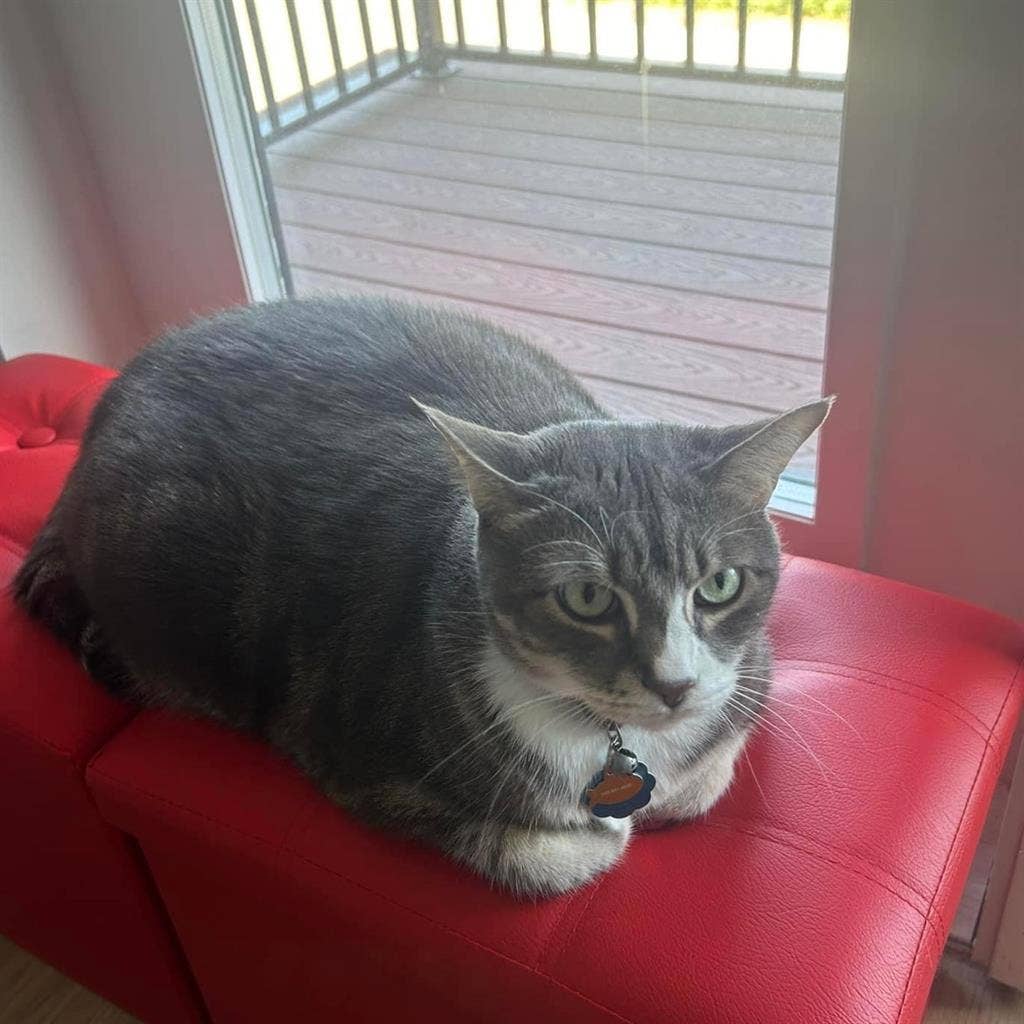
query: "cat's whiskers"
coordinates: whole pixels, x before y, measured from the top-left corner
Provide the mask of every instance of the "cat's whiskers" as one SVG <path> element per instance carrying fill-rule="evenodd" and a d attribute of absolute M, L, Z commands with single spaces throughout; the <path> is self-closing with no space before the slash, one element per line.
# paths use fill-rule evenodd
<path fill-rule="evenodd" d="M 480 824 L 480 833 L 475 856 L 477 863 L 481 860 L 487 836 L 487 829 L 494 819 L 499 798 L 520 767 L 524 759 L 535 752 L 530 746 L 523 744 L 501 774 L 501 781 L 496 787 L 487 811 Z M 563 709 L 557 714 L 541 723 L 536 732 L 537 736 L 555 724 L 571 720 L 576 717 L 582 709 L 577 706 L 571 706 L 567 709 Z"/>
<path fill-rule="evenodd" d="M 770 805 L 757 775 L 747 749 L 743 747 L 743 755 L 757 789 L 766 808 L 770 810 Z"/>
<path fill-rule="evenodd" d="M 721 534 L 716 534 L 713 540 L 717 544 L 729 537 L 735 536 L 748 533 L 757 533 L 762 531 L 760 526 L 741 528 L 735 530 L 731 530 Z"/>
<path fill-rule="evenodd" d="M 741 749 L 755 785 L 766 808 L 770 810 L 770 806 L 746 748 L 746 743 L 742 742 Z M 740 742 L 742 738 L 735 725 L 727 714 L 727 705 L 721 708 L 714 717 L 716 721 L 722 721 L 736 740 Z"/>
<path fill-rule="evenodd" d="M 777 722 L 786 727 L 794 740 L 815 763 L 820 771 L 823 780 L 830 790 L 834 790 L 823 763 L 810 747 L 800 732 L 780 713 L 763 704 L 759 709 L 742 704 L 733 702 L 752 700 L 748 695 L 733 692 L 727 700 L 726 704 L 731 704 L 737 710 L 751 718 L 761 726 L 781 738 L 786 736 L 777 724 L 766 719 L 762 713 L 768 713 L 773 715 Z"/>
<path fill-rule="evenodd" d="M 625 515 L 654 515 L 654 509 L 626 509 L 618 514 L 611 521 L 611 535 L 608 541 L 609 545 L 614 545 L 615 537 L 615 524 Z"/>
<path fill-rule="evenodd" d="M 536 736 L 553 723 L 567 721 L 577 718 L 581 721 L 586 721 L 585 715 L 580 713 L 586 710 L 576 704 L 572 704 L 559 710 L 549 718 L 544 720 L 537 729 Z M 493 774 L 493 766 L 488 762 L 483 764 L 482 769 L 474 775 L 463 779 L 471 783 Z M 524 745 L 519 743 L 517 753 L 521 751 Z M 538 759 L 543 762 L 542 758 Z"/>
<path fill-rule="evenodd" d="M 506 709 L 504 714 L 499 714 L 495 721 L 468 739 L 446 755 L 442 760 L 433 765 L 414 785 L 419 786 L 431 775 L 468 747 L 477 742 L 500 726 L 506 725 L 520 712 L 526 708 L 548 701 L 555 701 L 565 699 L 559 694 L 551 693 L 532 698 L 514 705 L 510 708 Z"/>
<path fill-rule="evenodd" d="M 703 547 L 706 541 L 711 542 L 715 541 L 722 532 L 728 527 L 734 523 L 753 515 L 762 515 L 766 513 L 764 509 L 758 508 L 739 515 L 721 524 L 714 523 L 708 528 L 697 542 L 695 548 L 699 550 Z"/>
<path fill-rule="evenodd" d="M 569 545 L 582 547 L 592 554 L 598 560 L 603 559 L 604 554 L 585 542 L 571 539 L 558 539 L 531 545 L 524 549 L 521 553 L 523 556 L 535 550 L 552 546 Z"/>
<path fill-rule="evenodd" d="M 814 708 L 809 708 L 802 705 L 784 701 L 774 694 L 757 690 L 737 684 L 735 688 L 737 691 L 745 694 L 792 710 L 820 716 L 825 714 L 825 711 Z"/>
<path fill-rule="evenodd" d="M 536 491 L 526 488 L 530 492 L 543 500 L 547 501 L 566 512 L 584 526 L 596 540 L 599 546 L 602 546 L 602 540 L 592 525 L 577 512 L 560 502 L 548 496 Z"/>
<path fill-rule="evenodd" d="M 566 566 L 587 567 L 603 574 L 607 571 L 606 565 L 592 560 L 565 560 L 545 563 L 539 568 L 544 569 Z"/>
<path fill-rule="evenodd" d="M 864 736 L 852 723 L 825 702 L 805 691 L 800 691 L 798 695 L 811 701 L 841 722 L 862 742 L 864 742 Z M 775 681 L 769 678 L 742 673 L 737 676 L 737 679 L 771 684 Z M 780 699 L 776 693 L 772 692 L 765 695 L 781 703 Z M 812 709 L 802 709 L 812 713 Z M 791 705 L 797 708 L 798 705 Z"/>

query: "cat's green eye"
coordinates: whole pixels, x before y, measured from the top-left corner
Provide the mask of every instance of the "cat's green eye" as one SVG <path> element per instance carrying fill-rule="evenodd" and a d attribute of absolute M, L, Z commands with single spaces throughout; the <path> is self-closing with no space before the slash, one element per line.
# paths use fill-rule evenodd
<path fill-rule="evenodd" d="M 702 606 L 719 606 L 727 604 L 736 598 L 741 590 L 743 579 L 741 571 L 733 567 L 728 567 L 715 573 L 703 581 L 696 589 L 694 599 L 696 604 Z"/>
<path fill-rule="evenodd" d="M 575 581 L 556 588 L 555 595 L 561 607 L 570 615 L 580 620 L 593 622 L 608 617 L 616 608 L 618 601 L 613 589 L 594 582 Z"/>

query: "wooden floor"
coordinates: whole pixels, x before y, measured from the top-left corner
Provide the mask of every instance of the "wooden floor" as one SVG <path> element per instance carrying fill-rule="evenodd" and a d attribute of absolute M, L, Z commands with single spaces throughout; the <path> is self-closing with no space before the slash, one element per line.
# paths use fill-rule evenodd
<path fill-rule="evenodd" d="M 0 1024 L 133 1024 L 134 1018 L 78 985 L 0 936 Z M 1024 994 L 988 982 L 977 968 L 949 954 L 945 959 L 934 984 L 924 1024 L 1019 1024 L 1024 1015 Z"/>
<path fill-rule="evenodd" d="M 349 290 L 404 294 L 428 301 L 455 302 L 526 331 L 581 375 L 592 390 L 619 414 L 715 423 L 753 419 L 820 394 L 842 100 L 837 92 L 466 61 L 456 75 L 439 83 L 408 77 L 273 144 L 267 158 L 297 293 Z M 813 467 L 813 447 L 798 456 L 804 474 Z"/>

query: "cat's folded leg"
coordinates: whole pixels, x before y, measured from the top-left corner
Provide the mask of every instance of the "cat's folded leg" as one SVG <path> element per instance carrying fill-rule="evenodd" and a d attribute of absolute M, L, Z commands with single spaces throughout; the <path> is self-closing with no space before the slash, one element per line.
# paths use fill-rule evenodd
<path fill-rule="evenodd" d="M 445 854 L 515 895 L 533 897 L 551 896 L 577 889 L 613 866 L 625 852 L 631 829 L 629 821 L 595 819 L 574 827 L 554 828 L 469 819 L 434 794 L 425 793 L 413 785 L 389 783 L 338 795 L 337 801 L 364 820 L 411 835 L 442 850 Z"/>
<path fill-rule="evenodd" d="M 595 822 L 570 829 L 526 828 L 521 826 L 495 823 L 471 826 L 465 836 L 466 842 L 449 851 L 453 856 L 502 887 L 524 896 L 551 896 L 577 889 L 611 868 L 624 853 L 631 831 L 628 822 Z"/>
<path fill-rule="evenodd" d="M 736 763 L 746 742 L 747 731 L 730 734 L 714 746 L 697 762 L 674 779 L 671 788 L 662 787 L 661 793 L 655 790 L 656 799 L 639 813 L 638 826 L 644 830 L 657 829 L 705 815 L 721 799 L 733 781 Z"/>

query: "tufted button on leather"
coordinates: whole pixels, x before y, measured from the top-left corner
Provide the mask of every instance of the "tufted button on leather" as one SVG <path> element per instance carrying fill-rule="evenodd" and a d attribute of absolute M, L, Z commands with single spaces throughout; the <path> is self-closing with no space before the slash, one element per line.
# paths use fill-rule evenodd
<path fill-rule="evenodd" d="M 56 437 L 56 432 L 53 428 L 46 426 L 39 426 L 24 431 L 20 436 L 18 440 L 19 447 L 24 448 L 29 448 L 42 447 L 50 444 Z"/>

